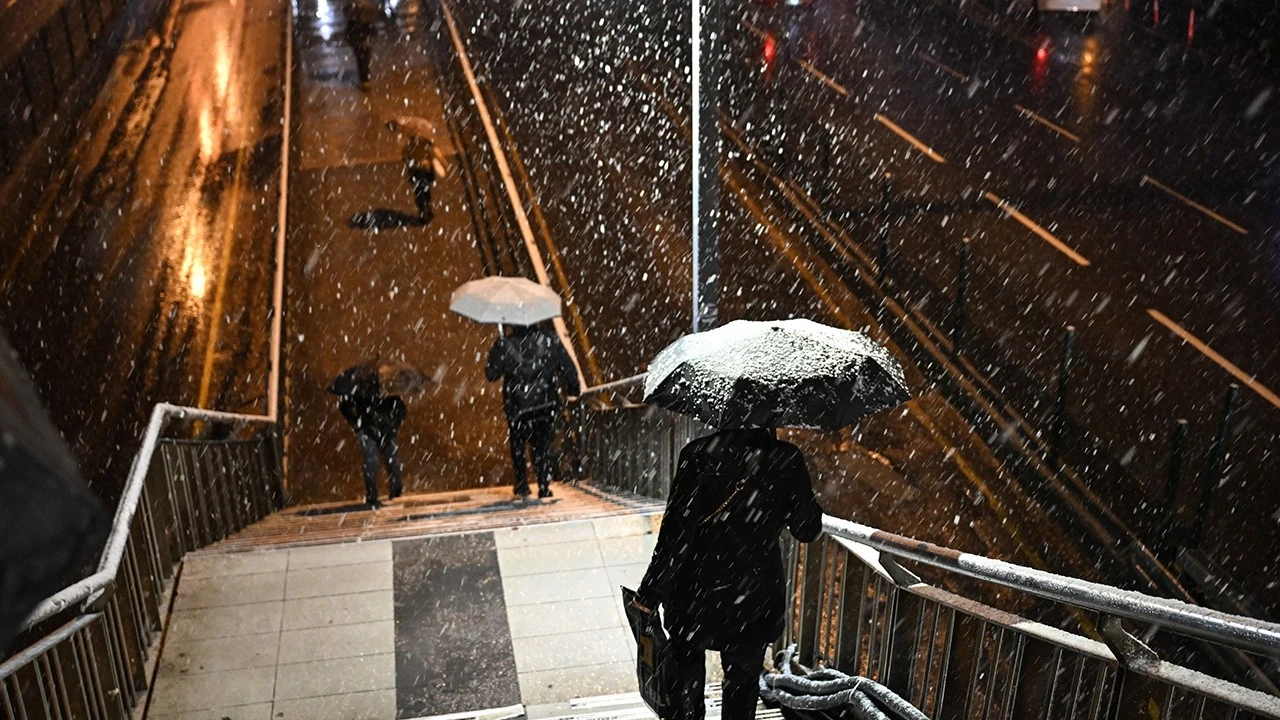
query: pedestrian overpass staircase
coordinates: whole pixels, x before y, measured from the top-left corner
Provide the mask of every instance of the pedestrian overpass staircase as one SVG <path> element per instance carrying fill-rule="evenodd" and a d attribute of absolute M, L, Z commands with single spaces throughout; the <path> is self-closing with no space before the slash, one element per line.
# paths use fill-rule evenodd
<path fill-rule="evenodd" d="M 375 513 L 339 504 L 285 508 L 278 425 L 260 418 L 158 406 L 132 470 L 97 571 L 45 601 L 30 618 L 20 649 L 0 662 L 0 719 L 93 718 L 418 718 L 396 693 L 440 668 L 453 674 L 421 692 L 441 697 L 472 691 L 470 705 L 433 716 L 625 719 L 648 717 L 633 695 L 634 646 L 629 644 L 615 587 L 639 580 L 660 520 L 658 510 L 679 449 L 696 431 L 687 421 L 636 407 L 582 409 L 570 434 L 581 458 L 582 484 L 556 486 L 556 501 L 519 508 L 492 489 L 407 498 Z M 819 542 L 785 547 L 791 597 L 782 645 L 797 645 L 799 662 L 868 677 L 888 686 L 932 718 L 1280 718 L 1280 696 L 1252 688 L 1280 658 L 1280 626 L 966 554 L 827 516 Z M 1220 678 L 1161 656 L 1160 647 L 1193 647 L 1198 642 L 1229 649 L 1262 670 L 1261 678 Z M 238 675 L 184 694 L 200 673 L 218 672 L 180 649 L 212 631 L 224 647 L 207 662 L 230 658 Z M 461 603 L 462 608 L 486 612 L 505 603 L 505 616 L 439 613 L 448 598 L 477 586 L 499 600 Z M 1048 607 L 1042 623 L 978 601 L 964 589 L 981 586 L 1020 607 Z M 440 655 L 406 660 L 401 632 L 416 620 Z M 397 564 L 397 551 L 412 559 L 481 551 L 489 559 L 437 568 Z M 489 677 L 497 666 L 482 658 L 499 635 L 516 656 L 508 677 Z M 350 625 L 369 624 L 342 642 L 324 634 L 346 612 Z M 293 600 L 307 607 L 293 621 L 272 613 L 277 591 L 281 607 Z M 441 580 L 429 593 L 404 593 L 405 582 Z M 332 664 L 289 673 L 284 660 Z M 557 604 L 555 612 L 542 612 L 523 594 Z M 345 650 L 343 643 L 383 643 L 369 652 Z M 516 692 L 514 702 L 486 703 L 485 698 Z M 458 551 L 411 554 L 432 544 Z M 494 576 L 467 574 L 488 562 Z M 246 665 L 243 658 L 258 651 L 269 657 Z M 260 614 L 222 610 L 253 605 Z M 278 697 L 289 682 L 293 698 Z"/>

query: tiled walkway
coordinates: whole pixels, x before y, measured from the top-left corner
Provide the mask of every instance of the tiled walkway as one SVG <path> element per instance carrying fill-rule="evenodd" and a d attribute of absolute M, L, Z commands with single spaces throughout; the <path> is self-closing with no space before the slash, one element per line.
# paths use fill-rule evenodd
<path fill-rule="evenodd" d="M 422 608 L 443 602 L 464 605 L 456 608 L 433 608 L 435 617 L 467 616 L 467 590 L 451 585 L 431 590 L 432 573 L 415 573 L 412 568 L 428 566 L 407 549 L 431 548 L 421 540 L 381 541 L 227 554 L 198 554 L 187 558 L 180 582 L 148 718 L 194 720 L 386 719 L 416 717 L 458 710 L 422 677 L 397 677 L 397 669 L 418 667 L 408 655 L 432 656 L 440 647 L 482 645 L 510 655 L 455 669 L 462 676 L 487 674 L 492 667 L 512 664 L 520 698 L 533 718 L 566 713 L 571 698 L 634 691 L 634 648 L 625 626 L 617 587 L 639 583 L 655 541 L 659 515 L 634 515 L 503 529 L 466 536 L 490 549 L 497 563 L 468 559 L 464 584 L 482 585 L 486 571 L 500 577 L 506 627 L 486 627 L 485 620 L 442 627 L 427 633 L 412 629 L 412 618 L 397 616 L 407 594 L 422 593 Z M 473 709 L 497 706 L 515 695 L 513 687 L 497 687 L 490 703 L 479 697 Z M 430 559 L 448 564 L 449 557 Z"/>

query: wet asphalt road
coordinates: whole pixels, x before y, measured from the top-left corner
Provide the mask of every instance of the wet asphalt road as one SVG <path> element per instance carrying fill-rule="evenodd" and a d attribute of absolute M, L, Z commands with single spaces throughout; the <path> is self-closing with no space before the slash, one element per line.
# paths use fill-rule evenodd
<path fill-rule="evenodd" d="M 9 221 L 0 233 L 4 262 L 0 272 L 0 314 L 21 358 L 94 488 L 110 503 L 121 488 L 153 404 L 159 401 L 254 413 L 265 412 L 271 269 L 280 154 L 282 6 L 272 3 L 210 3 L 175 1 L 158 29 L 131 40 L 117 61 L 60 173 L 48 186 L 30 188 L 42 196 L 36 216 Z"/>
<path fill-rule="evenodd" d="M 1223 391 L 1234 380 L 1227 363 L 1253 384 L 1242 388 L 1224 480 L 1212 501 L 1204 548 L 1256 594 L 1277 595 L 1263 580 L 1277 553 L 1256 553 L 1257 542 L 1280 548 L 1276 502 L 1266 488 L 1280 465 L 1273 451 L 1280 415 L 1267 393 L 1280 386 L 1275 320 L 1280 288 L 1274 257 L 1280 192 L 1268 80 L 1245 63 L 1209 65 L 1216 48 L 1183 49 L 1122 15 L 1088 23 L 1080 16 L 998 18 L 970 3 L 821 2 L 802 10 L 745 5 L 730 13 L 722 104 L 727 118 L 777 171 L 806 187 L 827 213 L 875 254 L 877 229 L 888 218 L 891 253 L 892 291 L 938 327 L 950 329 L 958 247 L 965 236 L 973 242 L 965 354 L 1033 424 L 1046 428 L 1054 402 L 1061 336 L 1068 323 L 1077 327 L 1065 454 L 1113 509 L 1151 540 L 1165 489 L 1167 450 L 1174 418 L 1187 417 L 1191 430 L 1174 545 L 1187 539 Z M 605 378 L 641 372 L 644 360 L 689 324 L 687 140 L 663 104 L 687 121 L 687 18 L 683 4 L 648 5 L 642 10 L 594 8 L 580 13 L 495 3 L 467 10 L 476 55 L 504 107 L 553 225 Z M 764 225 L 726 191 L 724 317 L 820 313 L 795 270 L 778 271 L 761 251 L 732 249 Z M 880 178 L 886 170 L 896 175 L 886 216 Z M 765 34 L 774 37 L 777 59 L 764 71 Z M 1217 361 L 1176 333 L 1199 338 Z"/>
<path fill-rule="evenodd" d="M 771 32 L 781 46 L 771 82 L 741 78 L 742 95 L 728 111 L 758 137 L 782 131 L 776 163 L 786 175 L 817 188 L 827 178 L 826 206 L 856 235 L 873 239 L 887 220 L 896 293 L 941 328 L 950 328 L 960 240 L 972 238 L 966 354 L 1035 426 L 1047 429 L 1054 404 L 1063 328 L 1077 327 L 1065 454 L 1104 499 L 1152 542 L 1165 490 L 1169 439 L 1175 418 L 1187 418 L 1191 433 L 1173 545 L 1187 542 L 1224 388 L 1233 381 L 1243 385 L 1223 480 L 1213 500 L 1202 546 L 1237 578 L 1272 571 L 1276 553 L 1254 554 L 1256 538 L 1241 542 L 1243 529 L 1255 530 L 1269 548 L 1280 546 L 1280 507 L 1267 489 L 1280 466 L 1273 449 L 1280 429 L 1280 370 L 1276 321 L 1280 290 L 1275 261 L 1280 201 L 1280 151 L 1265 69 L 1203 62 L 1220 48 L 1184 48 L 1148 34 L 1140 19 L 1115 15 L 1088 23 L 1074 15 L 999 21 L 977 8 L 941 2 L 910 4 L 823 3 L 806 10 L 749 12 L 739 19 L 736 49 L 749 57 Z M 876 206 L 876 177 L 887 170 L 896 176 L 887 211 Z M 1252 581 L 1253 590 L 1275 597 L 1276 588 Z M 749 115 L 763 107 L 772 111 L 763 122 Z M 823 166 L 824 149 L 834 160 L 831 172 Z M 1024 221 L 1006 216 L 1012 206 Z"/>

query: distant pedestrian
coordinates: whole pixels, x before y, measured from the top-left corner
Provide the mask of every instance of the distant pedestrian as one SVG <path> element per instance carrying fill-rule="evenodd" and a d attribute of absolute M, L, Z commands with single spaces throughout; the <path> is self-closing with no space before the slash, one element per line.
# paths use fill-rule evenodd
<path fill-rule="evenodd" d="M 370 77 L 370 66 L 372 51 L 372 43 L 377 33 L 376 26 L 382 18 L 382 10 L 371 0 L 347 0 L 344 6 L 346 25 L 345 39 L 355 57 L 361 87 L 367 90 Z"/>
<path fill-rule="evenodd" d="M 432 188 L 437 178 L 445 174 L 444 156 L 434 142 L 434 126 L 428 121 L 420 117 L 402 116 L 388 121 L 388 128 L 406 137 L 402 156 L 414 195 L 416 205 L 422 222 L 429 222 L 433 215 L 431 197 Z"/>
<path fill-rule="evenodd" d="M 803 455 L 793 444 L 777 439 L 769 428 L 726 429 L 691 442 L 682 449 L 653 555 L 632 605 L 646 614 L 664 606 L 664 625 L 670 637 L 666 660 L 675 664 L 675 720 L 701 720 L 704 716 L 705 651 L 719 650 L 723 666 L 723 717 L 727 720 L 750 720 L 754 717 L 764 650 L 783 630 L 786 582 L 779 541 L 780 531 L 786 527 L 797 540 L 810 543 L 820 535 L 822 511 L 814 495 Z"/>
<path fill-rule="evenodd" d="M 530 326 L 513 326 L 509 335 L 498 339 L 491 348 L 486 365 L 485 376 L 490 381 L 503 380 L 503 406 L 508 425 L 514 475 L 514 493 L 523 499 L 530 495 L 527 473 L 526 446 L 530 448 L 539 486 L 538 498 L 552 498 L 550 486 L 558 461 L 551 453 L 551 444 L 564 396 L 576 396 L 581 391 L 576 367 L 557 335 L 546 327 Z"/>
<path fill-rule="evenodd" d="M 404 401 L 398 396 L 386 394 L 383 390 L 376 364 L 367 363 L 350 367 L 337 376 L 329 386 L 328 391 L 339 396 L 339 410 L 355 432 L 357 443 L 363 455 L 363 475 L 365 486 L 365 502 L 371 508 L 380 507 L 377 484 L 380 461 L 385 465 L 389 481 L 389 499 L 395 499 L 402 494 L 402 465 L 399 457 L 397 435 L 407 411 Z"/>

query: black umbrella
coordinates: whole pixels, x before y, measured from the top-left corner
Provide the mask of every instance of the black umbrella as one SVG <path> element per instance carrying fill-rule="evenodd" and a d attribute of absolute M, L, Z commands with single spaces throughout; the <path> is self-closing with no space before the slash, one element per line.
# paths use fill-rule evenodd
<path fill-rule="evenodd" d="M 334 378 L 327 389 L 331 393 L 336 395 L 345 396 L 360 394 L 374 395 L 378 394 L 380 380 L 378 366 L 373 363 L 361 363 L 347 368 Z"/>
<path fill-rule="evenodd" d="M 720 429 L 748 426 L 837 429 L 910 399 L 901 367 L 886 349 L 861 333 L 843 330 L 802 319 L 779 321 L 735 321 L 710 331 L 685 336 L 663 350 L 650 364 L 645 383 L 645 401 L 694 417 Z"/>

